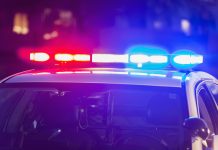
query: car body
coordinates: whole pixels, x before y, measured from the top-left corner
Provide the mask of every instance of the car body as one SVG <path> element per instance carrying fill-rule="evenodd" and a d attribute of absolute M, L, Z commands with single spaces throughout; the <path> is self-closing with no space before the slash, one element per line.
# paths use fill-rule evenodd
<path fill-rule="evenodd" d="M 1 98 L 0 109 L 2 116 L 0 116 L 1 122 L 2 137 L 0 145 L 1 149 L 14 149 L 18 148 L 23 149 L 88 149 L 123 149 L 127 150 L 134 149 L 187 149 L 200 150 L 206 147 L 216 150 L 217 146 L 218 124 L 218 84 L 217 79 L 205 72 L 189 72 L 165 70 L 148 70 L 125 68 L 54 68 L 56 69 L 38 70 L 28 70 L 8 77 L 2 80 L 0 86 L 0 92 Z M 190 118 L 197 118 L 197 123 L 195 124 L 190 121 L 191 127 L 187 125 Z M 70 112 L 74 117 L 69 122 Z M 202 121 L 208 125 L 204 127 L 201 125 Z M 5 98 L 12 102 L 5 103 Z M 50 115 L 44 116 L 42 112 Z M 206 137 L 201 136 L 203 133 Z"/>

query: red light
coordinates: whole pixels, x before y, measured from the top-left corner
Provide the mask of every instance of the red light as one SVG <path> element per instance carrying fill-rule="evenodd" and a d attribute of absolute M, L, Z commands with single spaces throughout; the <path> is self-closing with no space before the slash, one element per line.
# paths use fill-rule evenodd
<path fill-rule="evenodd" d="M 46 53 L 40 52 L 36 52 L 34 53 L 30 53 L 30 60 L 33 61 L 44 62 L 49 60 L 50 58 L 50 56 Z"/>
<path fill-rule="evenodd" d="M 77 54 L 75 55 L 74 56 L 74 60 L 77 61 L 90 61 L 90 55 L 84 54 Z"/>
<path fill-rule="evenodd" d="M 73 59 L 74 59 L 72 54 L 56 54 L 55 56 L 55 60 L 58 61 L 63 61 L 64 62 L 69 61 L 73 61 Z"/>

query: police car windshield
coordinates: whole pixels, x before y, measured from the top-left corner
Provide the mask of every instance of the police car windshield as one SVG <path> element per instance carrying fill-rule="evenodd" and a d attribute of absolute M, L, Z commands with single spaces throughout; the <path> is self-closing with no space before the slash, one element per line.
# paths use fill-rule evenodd
<path fill-rule="evenodd" d="M 32 85 L 31 86 L 19 87 L 4 87 L 0 89 L 0 114 L 1 140 L 8 141 L 18 141 L 16 143 L 2 142 L 0 146 L 9 147 L 14 146 L 26 150 L 37 150 L 41 149 L 64 150 L 72 149 L 79 150 L 98 150 L 102 149 L 118 150 L 153 149 L 157 150 L 174 149 L 178 149 L 183 137 L 181 133 L 182 130 L 181 125 L 185 117 L 183 108 L 184 104 L 182 97 L 180 93 L 180 89 L 172 88 L 125 85 L 82 84 L 50 84 L 49 87 L 45 85 Z"/>

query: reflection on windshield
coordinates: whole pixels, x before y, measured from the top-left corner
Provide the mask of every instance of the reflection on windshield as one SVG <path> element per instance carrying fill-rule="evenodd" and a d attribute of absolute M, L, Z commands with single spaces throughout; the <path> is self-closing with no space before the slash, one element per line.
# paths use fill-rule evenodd
<path fill-rule="evenodd" d="M 14 132 L 22 134 L 15 139 L 22 150 L 37 150 L 42 149 L 65 150 L 71 149 L 80 150 L 98 150 L 102 149 L 115 150 L 132 150 L 139 149 L 152 150 L 178 149 L 181 141 L 180 138 L 183 138 L 180 131 L 183 118 L 179 93 L 171 91 L 171 92 L 159 89 L 153 90 L 149 88 L 136 89 L 136 88 L 127 89 L 123 88 L 109 88 L 100 90 L 88 89 L 85 85 L 80 89 L 55 90 L 41 89 L 22 89 L 26 92 L 18 104 L 16 114 L 13 114 L 8 124 L 6 132 Z M 13 135 L 11 138 L 15 138 Z M 13 95 L 14 93 L 9 93 Z"/>

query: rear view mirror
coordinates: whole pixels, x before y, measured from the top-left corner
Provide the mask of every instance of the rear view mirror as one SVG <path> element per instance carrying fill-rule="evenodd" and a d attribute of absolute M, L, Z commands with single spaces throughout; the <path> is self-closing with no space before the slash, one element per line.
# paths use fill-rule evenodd
<path fill-rule="evenodd" d="M 210 135 L 210 131 L 208 126 L 206 122 L 203 119 L 199 118 L 188 118 L 187 120 L 186 118 L 183 124 L 184 128 L 186 128 L 187 129 L 189 134 L 193 137 L 199 137 L 203 139 L 201 140 L 206 140 L 209 136 Z"/>

